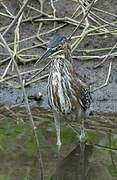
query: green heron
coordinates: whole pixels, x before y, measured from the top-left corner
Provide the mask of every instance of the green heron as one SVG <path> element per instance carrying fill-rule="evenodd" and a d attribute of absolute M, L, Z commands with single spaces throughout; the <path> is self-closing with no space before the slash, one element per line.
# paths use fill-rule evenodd
<path fill-rule="evenodd" d="M 48 102 L 53 111 L 56 129 L 57 135 L 57 144 L 59 148 L 61 146 L 60 133 L 60 121 L 64 120 L 71 123 L 74 122 L 79 122 L 80 124 L 81 131 L 80 140 L 82 143 L 85 139 L 84 126 L 84 120 L 86 117 L 87 113 L 86 113 L 88 108 L 89 108 L 91 102 L 91 98 L 89 88 L 87 84 L 85 83 L 84 79 L 79 76 L 81 75 L 76 74 L 74 71 L 72 64 L 71 50 L 70 46 L 67 41 L 67 38 L 63 36 L 56 36 L 52 38 L 51 38 L 49 42 L 47 50 L 39 59 L 36 63 L 51 56 L 52 58 L 52 69 L 49 76 L 48 81 L 47 91 L 48 95 Z"/>

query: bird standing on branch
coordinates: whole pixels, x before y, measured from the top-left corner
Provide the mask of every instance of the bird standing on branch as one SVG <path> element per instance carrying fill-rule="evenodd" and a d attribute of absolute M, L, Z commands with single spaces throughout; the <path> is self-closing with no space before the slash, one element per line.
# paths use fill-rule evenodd
<path fill-rule="evenodd" d="M 85 118 L 86 120 L 86 112 L 89 107 L 91 102 L 91 98 L 89 88 L 87 84 L 85 83 L 84 79 L 74 72 L 72 64 L 71 50 L 70 46 L 67 41 L 67 38 L 63 36 L 56 36 L 52 38 L 51 38 L 50 42 L 49 42 L 47 50 L 39 59 L 36 63 L 51 56 L 52 58 L 52 69 L 49 76 L 48 81 L 47 91 L 48 95 L 48 100 L 49 104 L 52 109 L 54 116 L 55 123 L 57 134 L 57 143 L 59 150 L 61 145 L 60 132 L 60 122 L 64 120 L 68 122 L 69 123 L 76 122 L 80 123 L 81 134 L 79 140 L 80 138 L 80 142 L 84 142 L 85 140 L 84 123 Z"/>

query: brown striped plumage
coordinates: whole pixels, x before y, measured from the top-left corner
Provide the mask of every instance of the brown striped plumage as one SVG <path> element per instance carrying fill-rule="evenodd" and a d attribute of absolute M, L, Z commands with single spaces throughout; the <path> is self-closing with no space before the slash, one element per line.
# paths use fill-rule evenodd
<path fill-rule="evenodd" d="M 73 121 L 80 122 L 82 118 L 81 129 L 81 138 L 84 138 L 85 134 L 84 133 L 83 120 L 85 119 L 86 115 L 86 110 L 89 108 L 91 100 L 90 95 L 89 88 L 87 84 L 85 82 L 79 75 L 74 72 L 72 64 L 71 51 L 69 44 L 67 42 L 66 38 L 62 36 L 58 36 L 51 39 L 51 40 L 48 47 L 49 47 L 47 51 L 51 52 L 52 55 L 54 51 L 55 54 L 57 54 L 53 56 L 52 71 L 50 73 L 48 80 L 48 85 L 47 89 L 48 95 L 48 100 L 49 104 L 53 111 L 57 133 L 57 145 L 61 146 L 60 135 L 60 121 L 64 119 L 71 123 Z M 59 47 L 56 50 L 55 47 Z M 41 56 L 45 58 L 45 55 Z M 52 49 L 52 53 L 51 51 L 50 49 Z"/>

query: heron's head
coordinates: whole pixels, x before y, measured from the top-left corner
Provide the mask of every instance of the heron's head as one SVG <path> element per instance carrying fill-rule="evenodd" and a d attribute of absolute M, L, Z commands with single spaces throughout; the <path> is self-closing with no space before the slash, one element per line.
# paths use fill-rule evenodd
<path fill-rule="evenodd" d="M 55 55 L 55 56 L 59 54 L 59 55 L 62 54 L 63 54 L 65 47 L 66 41 L 67 43 L 67 38 L 64 36 L 54 36 L 56 37 L 52 37 L 49 42 L 48 47 L 45 53 L 38 59 L 36 63 L 37 63 L 45 59 L 50 56 Z"/>

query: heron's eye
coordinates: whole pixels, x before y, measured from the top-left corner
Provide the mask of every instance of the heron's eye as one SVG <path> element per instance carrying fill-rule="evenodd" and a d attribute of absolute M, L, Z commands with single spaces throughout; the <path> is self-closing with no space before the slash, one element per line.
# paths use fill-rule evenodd
<path fill-rule="evenodd" d="M 57 46 L 57 49 L 62 49 L 62 45 L 61 44 Z"/>

